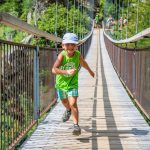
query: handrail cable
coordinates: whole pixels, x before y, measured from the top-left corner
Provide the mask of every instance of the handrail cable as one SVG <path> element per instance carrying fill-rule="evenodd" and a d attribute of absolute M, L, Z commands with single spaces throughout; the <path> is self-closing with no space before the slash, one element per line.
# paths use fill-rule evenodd
<path fill-rule="evenodd" d="M 145 37 L 150 37 L 150 27 L 146 29 L 131 37 L 127 39 L 121 40 L 116 40 L 112 39 L 109 35 L 108 36 L 104 29 L 104 24 L 103 26 L 103 31 L 105 36 L 112 42 L 117 44 L 126 43 L 135 42 L 139 40 L 144 38 Z"/>

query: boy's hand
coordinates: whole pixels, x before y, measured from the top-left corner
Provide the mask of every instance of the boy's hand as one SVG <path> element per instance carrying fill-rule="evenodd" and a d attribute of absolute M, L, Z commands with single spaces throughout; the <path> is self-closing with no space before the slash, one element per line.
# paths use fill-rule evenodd
<path fill-rule="evenodd" d="M 71 75 L 75 74 L 76 70 L 77 69 L 69 69 L 71 70 L 66 70 L 68 75 Z"/>
<path fill-rule="evenodd" d="M 95 74 L 91 69 L 89 72 L 92 77 L 94 78 Z"/>

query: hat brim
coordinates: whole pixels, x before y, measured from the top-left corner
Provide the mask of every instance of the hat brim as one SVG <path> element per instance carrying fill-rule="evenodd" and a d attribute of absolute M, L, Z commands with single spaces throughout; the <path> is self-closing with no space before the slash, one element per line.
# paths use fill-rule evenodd
<path fill-rule="evenodd" d="M 78 42 L 70 40 L 66 40 L 62 41 L 62 44 L 78 44 Z"/>

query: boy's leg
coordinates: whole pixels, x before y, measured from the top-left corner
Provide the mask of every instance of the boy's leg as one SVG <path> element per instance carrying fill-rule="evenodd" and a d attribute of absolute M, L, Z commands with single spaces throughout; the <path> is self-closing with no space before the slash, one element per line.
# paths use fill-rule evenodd
<path fill-rule="evenodd" d="M 71 109 L 69 103 L 68 99 L 65 99 L 61 100 L 62 103 L 67 110 L 70 110 Z"/>
<path fill-rule="evenodd" d="M 58 99 L 61 100 L 62 103 L 66 109 L 62 117 L 62 121 L 64 122 L 68 121 L 71 115 L 71 111 L 70 106 L 68 101 L 68 97 L 67 92 L 59 89 L 57 91 Z"/>
<path fill-rule="evenodd" d="M 64 122 L 68 121 L 71 115 L 71 109 L 69 104 L 68 99 L 64 99 L 62 100 L 61 100 L 63 105 L 64 105 L 66 109 L 62 117 L 62 122 Z"/>
<path fill-rule="evenodd" d="M 73 135 L 80 135 L 81 134 L 81 130 L 79 124 L 78 126 L 78 121 L 79 115 L 77 103 L 77 97 L 71 96 L 67 99 L 69 99 L 69 102 L 72 114 L 73 121 L 74 123 L 73 130 L 72 134 L 73 132 Z"/>
<path fill-rule="evenodd" d="M 57 89 L 57 94 L 59 101 L 60 99 L 65 108 L 70 110 L 70 108 L 68 100 L 68 96 L 67 92 L 59 89 Z"/>
<path fill-rule="evenodd" d="M 74 124 L 78 124 L 78 110 L 77 101 L 77 97 L 73 96 L 69 96 L 68 98 L 69 100 L 69 104 L 71 109 L 72 115 L 73 120 Z"/>

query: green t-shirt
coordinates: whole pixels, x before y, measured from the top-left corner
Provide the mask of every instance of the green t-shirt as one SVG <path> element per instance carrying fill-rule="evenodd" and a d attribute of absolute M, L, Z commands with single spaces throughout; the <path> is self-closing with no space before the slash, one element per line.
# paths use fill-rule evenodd
<path fill-rule="evenodd" d="M 62 65 L 61 63 L 60 69 L 64 70 L 73 69 L 75 68 L 76 69 L 76 73 L 73 75 L 56 75 L 56 82 L 55 86 L 57 89 L 61 89 L 62 90 L 67 91 L 71 89 L 78 88 L 78 72 L 79 64 L 80 52 L 76 50 L 73 56 L 72 57 L 68 57 L 66 53 L 67 52 L 63 50 L 62 52 L 63 58 Z"/>

